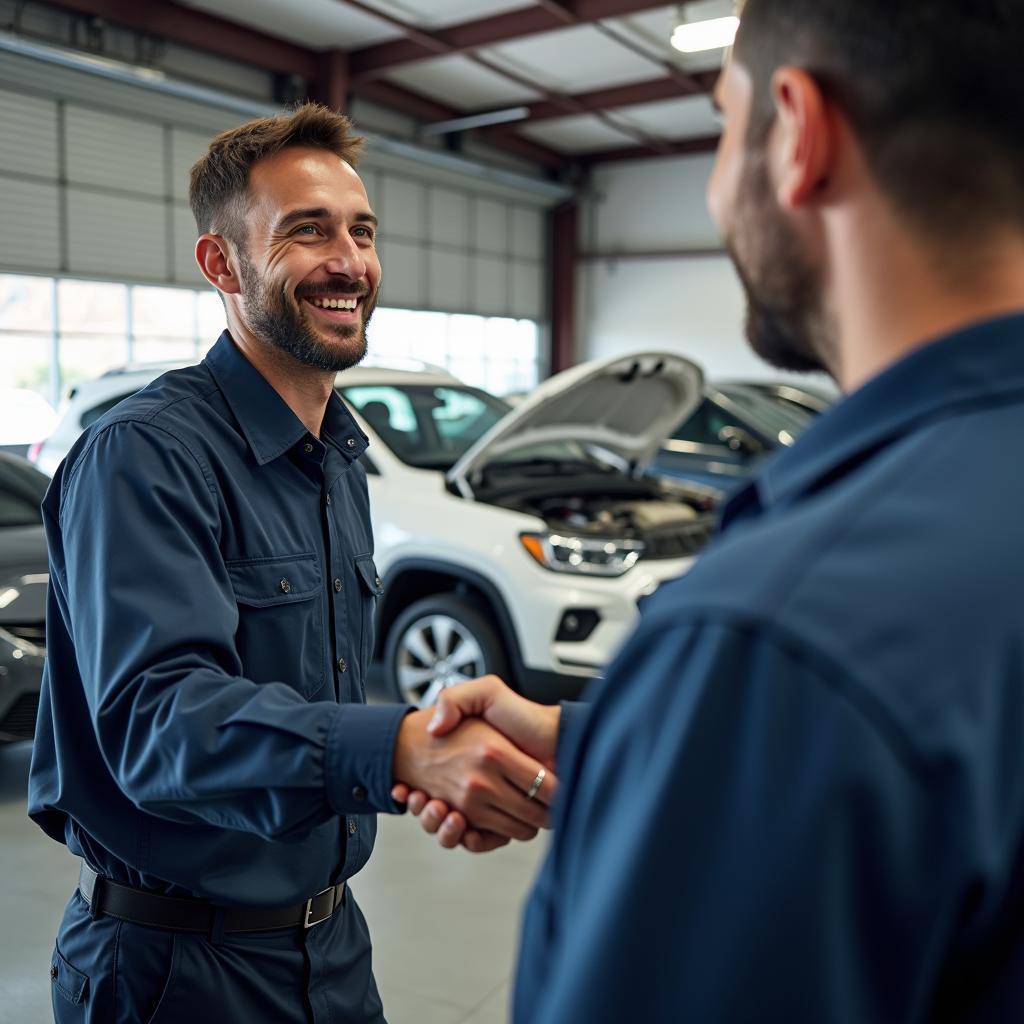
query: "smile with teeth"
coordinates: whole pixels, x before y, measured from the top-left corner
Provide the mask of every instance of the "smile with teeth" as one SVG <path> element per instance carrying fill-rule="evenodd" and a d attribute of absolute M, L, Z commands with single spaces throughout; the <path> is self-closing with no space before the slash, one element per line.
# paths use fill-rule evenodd
<path fill-rule="evenodd" d="M 314 296 L 312 297 L 307 297 L 306 301 L 318 308 L 323 309 L 341 310 L 354 311 L 359 303 L 359 297 L 347 298 L 341 298 Z"/>

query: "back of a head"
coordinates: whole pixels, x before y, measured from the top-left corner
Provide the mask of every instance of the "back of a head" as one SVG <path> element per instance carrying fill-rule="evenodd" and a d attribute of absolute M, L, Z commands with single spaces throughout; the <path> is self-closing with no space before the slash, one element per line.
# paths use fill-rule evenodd
<path fill-rule="evenodd" d="M 1024 95 L 1018 74 L 1024 45 L 1024 0 L 745 0 L 734 57 L 752 74 L 754 89 L 750 143 L 761 144 L 774 118 L 770 84 L 775 69 L 790 64 L 807 70 L 846 114 L 859 140 L 871 171 L 896 208 L 927 235 L 947 240 L 981 238 L 995 230 L 1024 232 Z"/>

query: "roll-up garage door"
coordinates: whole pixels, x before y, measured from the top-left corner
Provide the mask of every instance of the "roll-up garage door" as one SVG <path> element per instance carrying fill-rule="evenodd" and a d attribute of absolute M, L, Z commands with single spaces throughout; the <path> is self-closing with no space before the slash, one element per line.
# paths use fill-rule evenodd
<path fill-rule="evenodd" d="M 236 99 L 234 109 L 163 93 L 20 53 L 0 52 L 0 255 L 0 271 L 104 279 L 147 284 L 203 285 L 192 257 L 195 228 L 187 202 L 187 171 L 215 133 L 271 109 L 252 101 L 248 116 Z M 384 271 L 383 303 L 395 307 L 545 320 L 546 241 L 544 209 L 558 199 L 557 190 L 507 174 L 461 173 L 469 164 L 424 150 L 419 160 L 410 145 L 394 148 L 372 136 L 360 170 L 382 223 L 379 242 Z"/>

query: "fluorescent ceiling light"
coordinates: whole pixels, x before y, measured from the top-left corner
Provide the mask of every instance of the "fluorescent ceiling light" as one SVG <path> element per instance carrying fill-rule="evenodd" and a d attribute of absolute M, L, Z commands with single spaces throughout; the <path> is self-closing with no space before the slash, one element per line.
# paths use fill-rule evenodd
<path fill-rule="evenodd" d="M 679 24 L 674 31 L 671 41 L 673 47 L 684 53 L 693 53 L 725 47 L 732 45 L 739 26 L 739 19 L 734 16 Z"/>

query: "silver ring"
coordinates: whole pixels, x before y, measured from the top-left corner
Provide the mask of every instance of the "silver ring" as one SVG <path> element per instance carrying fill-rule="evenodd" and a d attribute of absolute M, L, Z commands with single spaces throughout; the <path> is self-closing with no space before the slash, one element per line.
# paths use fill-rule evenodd
<path fill-rule="evenodd" d="M 526 799 L 531 800 L 535 798 L 546 776 L 546 769 L 542 767 L 526 792 Z"/>

